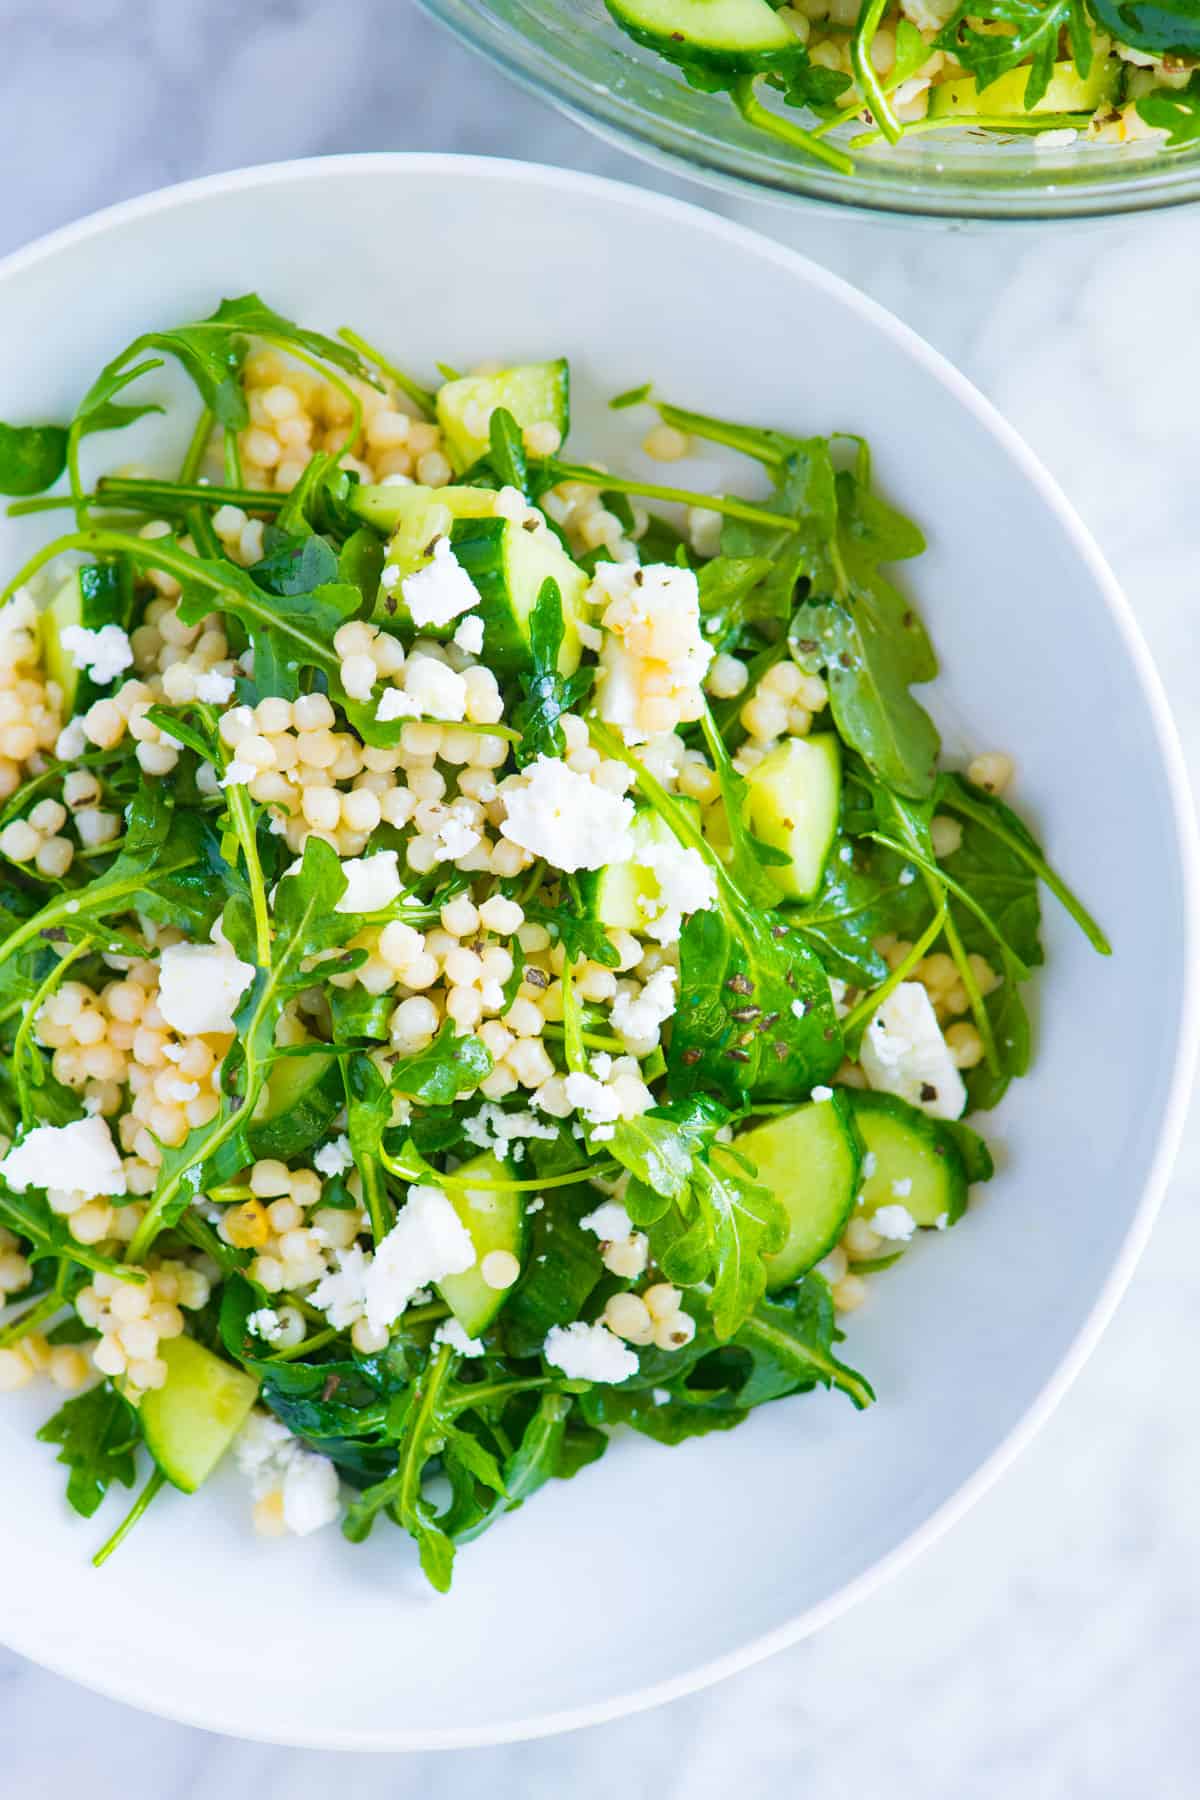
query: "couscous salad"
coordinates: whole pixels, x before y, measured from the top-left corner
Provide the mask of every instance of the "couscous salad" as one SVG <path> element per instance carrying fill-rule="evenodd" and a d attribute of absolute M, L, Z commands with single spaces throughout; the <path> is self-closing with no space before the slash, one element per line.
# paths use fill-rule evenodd
<path fill-rule="evenodd" d="M 993 1163 L 967 1116 L 993 1107 L 1031 1059 L 1022 985 L 1041 959 L 1039 886 L 1047 887 L 1103 954 L 1108 944 L 1002 797 L 1014 770 L 998 751 L 951 772 L 916 692 L 937 670 L 922 621 L 886 571 L 922 551 L 921 532 L 877 493 L 862 440 L 788 435 L 681 410 L 640 388 L 615 398 L 639 473 L 614 473 L 567 451 L 570 376 L 565 361 L 453 371 L 425 387 L 350 330 L 323 337 L 245 295 L 200 322 L 146 333 L 106 365 L 66 426 L 0 425 L 0 490 L 70 527 L 11 575 L 0 628 L 0 1389 L 44 1380 L 67 1395 L 39 1434 L 64 1463 L 71 1506 L 90 1517 L 114 1484 L 138 1493 L 106 1556 L 167 1484 L 193 1494 L 227 1456 L 247 1477 L 255 1528 L 269 1537 L 339 1522 L 351 1541 L 393 1523 L 412 1535 L 433 1586 L 447 1587 L 456 1550 L 551 1480 L 575 1476 L 626 1425 L 666 1444 L 739 1424 L 756 1405 L 821 1387 L 867 1407 L 872 1387 L 842 1358 L 842 1323 L 921 1235 L 953 1228 Z M 144 379 L 169 356 L 192 377 L 202 405 L 185 460 L 169 480 L 129 467 L 84 485 L 79 446 L 98 432 L 117 467 L 125 428 L 158 410 Z M 702 441 L 744 454 L 756 500 L 680 487 L 667 467 Z"/>

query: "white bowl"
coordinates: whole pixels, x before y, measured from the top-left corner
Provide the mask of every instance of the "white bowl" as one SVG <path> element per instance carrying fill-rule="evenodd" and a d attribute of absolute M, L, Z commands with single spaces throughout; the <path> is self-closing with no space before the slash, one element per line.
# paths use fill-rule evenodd
<path fill-rule="evenodd" d="M 238 1476 L 229 1471 L 193 1500 L 166 1493 L 102 1573 L 87 1564 L 126 1496 L 88 1525 L 68 1516 L 54 1454 L 31 1439 L 53 1400 L 27 1390 L 0 1405 L 0 1535 L 6 1545 L 0 1636 L 31 1657 L 114 1696 L 194 1724 L 298 1745 L 386 1749 L 486 1744 L 595 1722 L 696 1688 L 812 1631 L 937 1537 L 1032 1435 L 1096 1341 L 1144 1243 L 1175 1145 L 1197 1045 L 1192 953 L 1193 825 L 1178 751 L 1160 689 L 1125 601 L 1062 493 L 992 408 L 938 356 L 874 304 L 795 254 L 696 209 L 567 171 L 440 156 L 367 156 L 243 171 L 126 204 L 18 254 L 0 268 L 0 417 L 64 418 L 97 367 L 139 330 L 208 312 L 219 297 L 257 287 L 277 308 L 329 329 L 348 321 L 408 367 L 569 353 L 577 388 L 575 449 L 643 467 L 630 415 L 607 412 L 605 397 L 649 378 L 682 404 L 800 431 L 856 430 L 870 437 L 882 486 L 928 530 L 930 553 L 906 572 L 944 659 L 934 701 L 951 755 L 1002 746 L 1017 756 L 1019 800 L 1112 936 L 1116 955 L 1102 963 L 1049 902 L 1037 1066 L 995 1119 L 1006 1167 L 951 1236 L 919 1245 L 849 1324 L 848 1356 L 877 1384 L 879 1405 L 860 1417 L 838 1396 L 816 1395 L 765 1408 L 739 1430 L 668 1451 L 631 1436 L 573 1482 L 554 1486 L 463 1555 L 449 1599 L 423 1590 L 408 1541 L 384 1524 L 361 1549 L 332 1532 L 278 1546 L 254 1541 Z M 0 526 L 4 569 L 41 526 Z"/>

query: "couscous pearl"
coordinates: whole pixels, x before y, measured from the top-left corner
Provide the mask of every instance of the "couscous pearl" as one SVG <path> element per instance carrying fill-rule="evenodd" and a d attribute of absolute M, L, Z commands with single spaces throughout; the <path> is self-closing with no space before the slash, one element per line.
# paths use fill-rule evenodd
<path fill-rule="evenodd" d="M 481 1261 L 480 1272 L 485 1285 L 494 1290 L 506 1290 L 516 1282 L 520 1274 L 520 1262 L 510 1251 L 496 1250 L 488 1253 Z"/>

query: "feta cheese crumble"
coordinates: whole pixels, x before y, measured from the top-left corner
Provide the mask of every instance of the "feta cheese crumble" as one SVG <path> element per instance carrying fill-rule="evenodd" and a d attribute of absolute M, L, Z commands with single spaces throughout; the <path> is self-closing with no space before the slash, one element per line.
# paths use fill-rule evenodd
<path fill-rule="evenodd" d="M 506 781 L 501 790 L 507 814 L 499 829 L 505 838 L 564 872 L 604 867 L 629 860 L 634 850 L 630 829 L 635 812 L 631 800 L 594 784 L 587 775 L 571 770 L 563 759 L 541 755 L 519 776 Z"/>
<path fill-rule="evenodd" d="M 614 1030 L 631 1046 L 650 1049 L 657 1043 L 661 1026 L 675 1013 L 677 972 L 671 965 L 665 965 L 654 972 L 638 994 L 632 998 L 627 992 L 619 992 L 612 1003 L 610 1018 Z"/>
<path fill-rule="evenodd" d="M 318 1173 L 327 1178 L 335 1178 L 354 1166 L 354 1159 L 347 1134 L 343 1134 L 318 1148 L 313 1157 L 313 1167 Z"/>
<path fill-rule="evenodd" d="M 402 687 L 389 687 L 380 698 L 375 715 L 378 722 L 384 723 L 401 718 L 426 718 L 443 722 L 461 722 L 467 715 L 467 685 L 463 677 L 434 656 L 414 651 L 404 666 Z"/>
<path fill-rule="evenodd" d="M 123 629 L 114 623 L 108 623 L 95 630 L 77 624 L 68 626 L 59 633 L 60 642 L 76 668 L 88 672 L 97 684 L 105 686 L 133 664 L 134 657 L 129 637 Z"/>
<path fill-rule="evenodd" d="M 282 1335 L 283 1325 L 276 1311 L 270 1307 L 263 1307 L 249 1314 L 246 1319 L 246 1327 L 252 1334 L 269 1343 L 273 1343 Z"/>
<path fill-rule="evenodd" d="M 619 1383 L 638 1372 L 639 1364 L 636 1354 L 619 1338 L 600 1323 L 589 1324 L 577 1321 L 565 1327 L 552 1327 L 544 1342 L 543 1350 L 546 1360 L 569 1378 L 607 1384 Z"/>
<path fill-rule="evenodd" d="M 434 544 L 431 560 L 424 567 L 401 581 L 401 592 L 413 622 L 419 629 L 442 628 L 477 605 L 480 596 L 470 578 L 455 555 L 449 539 L 442 535 Z"/>
<path fill-rule="evenodd" d="M 716 876 L 699 851 L 672 841 L 648 845 L 638 853 L 638 862 L 657 877 L 658 894 L 639 898 L 639 909 L 644 917 L 646 934 L 666 947 L 678 942 L 685 916 L 711 909 L 717 901 Z"/>
<path fill-rule="evenodd" d="M 881 1237 L 890 1241 L 909 1241 L 916 1230 L 916 1222 L 906 1207 L 898 1203 L 886 1205 L 877 1209 L 869 1221 L 872 1229 Z"/>
<path fill-rule="evenodd" d="M 364 1291 L 365 1315 L 369 1325 L 378 1329 L 389 1327 L 420 1288 L 450 1274 L 461 1273 L 475 1264 L 476 1254 L 472 1240 L 445 1193 L 435 1186 L 413 1185 L 394 1227 L 378 1246 L 366 1272 Z"/>
<path fill-rule="evenodd" d="M 588 596 L 592 605 L 605 605 L 600 621 L 607 634 L 601 651 L 597 693 L 601 718 L 620 728 L 628 743 L 639 743 L 702 716 L 704 705 L 701 684 L 714 652 L 701 633 L 698 584 L 694 571 L 669 564 L 640 565 L 632 561 L 598 565 Z"/>
<path fill-rule="evenodd" d="M 484 621 L 475 613 L 463 619 L 453 635 L 453 643 L 467 655 L 477 656 L 482 653 L 484 641 Z"/>
<path fill-rule="evenodd" d="M 434 1346 L 447 1345 L 462 1356 L 472 1358 L 485 1354 L 485 1346 L 482 1340 L 471 1338 L 457 1319 L 450 1317 L 441 1323 L 435 1333 L 432 1341 Z"/>
<path fill-rule="evenodd" d="M 213 671 L 207 671 L 196 678 L 194 690 L 196 699 L 209 704 L 224 705 L 231 699 L 235 690 L 235 682 L 232 676 Z"/>
<path fill-rule="evenodd" d="M 233 1448 L 238 1469 L 249 1478 L 252 1494 L 257 1501 L 272 1493 L 280 1493 L 284 1525 L 292 1534 L 305 1536 L 338 1518 L 339 1483 L 336 1467 L 331 1461 L 309 1450 L 270 1414 L 257 1409 L 251 1413 Z"/>
<path fill-rule="evenodd" d="M 19 1144 L 10 1149 L 0 1164 L 0 1176 L 18 1193 L 30 1186 L 77 1194 L 83 1199 L 122 1196 L 127 1192 L 126 1175 L 106 1119 L 94 1115 L 60 1126 L 39 1126 L 28 1132 Z"/>
<path fill-rule="evenodd" d="M 373 913 L 383 910 L 398 898 L 404 889 L 397 866 L 397 851 L 378 851 L 369 857 L 351 858 L 341 863 L 341 870 L 347 881 L 346 890 L 333 908 L 338 914 Z"/>
<path fill-rule="evenodd" d="M 864 1035 L 860 1055 L 862 1069 L 872 1089 L 892 1093 L 936 1117 L 951 1119 L 960 1117 L 966 1106 L 966 1089 L 941 1032 L 931 1000 L 924 986 L 917 982 L 902 982 L 875 1012 Z"/>
<path fill-rule="evenodd" d="M 564 1086 L 565 1096 L 572 1108 L 580 1113 L 592 1125 L 604 1125 L 614 1123 L 621 1115 L 619 1098 L 614 1091 L 592 1075 L 576 1070 L 566 1076 Z"/>
<path fill-rule="evenodd" d="M 603 1242 L 615 1243 L 627 1241 L 634 1229 L 626 1208 L 619 1201 L 606 1201 L 580 1220 L 581 1227 L 593 1233 Z"/>
<path fill-rule="evenodd" d="M 255 973 L 254 965 L 241 961 L 226 943 L 210 945 L 177 944 L 164 948 L 160 955 L 158 1007 L 168 1025 L 183 1037 L 235 1030 L 233 1012 Z"/>

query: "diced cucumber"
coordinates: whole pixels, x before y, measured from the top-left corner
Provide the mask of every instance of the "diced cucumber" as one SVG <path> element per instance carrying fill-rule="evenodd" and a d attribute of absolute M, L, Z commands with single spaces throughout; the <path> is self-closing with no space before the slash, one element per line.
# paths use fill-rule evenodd
<path fill-rule="evenodd" d="M 819 889 L 827 858 L 838 829 L 841 787 L 841 758 L 839 740 L 834 733 L 820 733 L 807 738 L 791 738 L 766 755 L 747 775 L 749 821 L 753 832 L 767 844 L 784 852 L 790 858 L 787 865 L 769 866 L 767 871 L 785 899 L 800 900 L 811 898 Z"/>
<path fill-rule="evenodd" d="M 399 568 L 401 579 L 427 563 L 434 541 L 449 533 L 456 518 L 494 516 L 496 493 L 491 488 L 448 485 L 439 489 L 414 484 L 408 486 L 364 485 L 354 488 L 349 502 L 355 514 L 371 527 L 389 536 L 386 562 Z"/>
<path fill-rule="evenodd" d="M 641 852 L 650 847 L 673 847 L 678 843 L 669 825 L 649 806 L 638 807 L 631 828 L 635 853 L 629 861 L 581 873 L 579 877 L 581 899 L 591 915 L 609 930 L 642 931 L 661 891 L 657 873 L 640 860 Z M 697 802 L 683 798 L 677 803 L 699 823 L 700 808 Z"/>
<path fill-rule="evenodd" d="M 856 1090 L 852 1093 L 854 1118 L 866 1150 L 859 1208 L 867 1220 L 881 1207 L 896 1204 L 904 1206 L 919 1227 L 951 1226 L 965 1211 L 968 1186 L 966 1168 L 955 1131 L 897 1097 L 882 1093 Z"/>
<path fill-rule="evenodd" d="M 445 383 L 436 396 L 437 416 L 452 463 L 461 472 L 478 460 L 489 449 L 489 423 L 492 412 L 501 407 L 509 412 L 522 430 L 541 423 L 552 423 L 564 439 L 569 425 L 569 367 L 565 358 L 550 362 L 513 366 L 494 375 L 464 377 Z"/>
<path fill-rule="evenodd" d="M 276 1158 L 287 1162 L 320 1141 L 327 1133 L 345 1098 L 337 1058 L 318 1053 L 311 1056 L 280 1056 L 272 1066 L 247 1133 L 248 1146 L 255 1159 Z"/>
<path fill-rule="evenodd" d="M 481 595 L 478 613 L 484 625 L 483 661 L 501 677 L 528 668 L 530 620 L 545 581 L 553 578 L 560 592 L 564 630 L 557 664 L 559 672 L 567 676 L 579 666 L 582 649 L 577 625 L 584 614 L 588 576 L 577 567 L 549 530 L 530 533 L 522 526 L 501 518 L 458 519 L 451 532 L 451 544 L 455 555 Z"/>
<path fill-rule="evenodd" d="M 144 1438 L 158 1466 L 172 1483 L 186 1493 L 194 1493 L 211 1474 L 241 1429 L 257 1397 L 259 1383 L 243 1370 L 225 1361 L 190 1337 L 182 1336 L 160 1342 L 158 1353 L 167 1364 L 168 1374 L 164 1387 L 148 1391 L 141 1400 L 140 1412 Z"/>
<path fill-rule="evenodd" d="M 110 684 L 101 687 L 77 667 L 61 641 L 61 633 L 72 625 L 94 630 L 113 622 L 127 629 L 132 614 L 132 588 L 127 574 L 115 563 L 102 563 L 78 568 L 62 583 L 40 617 L 42 659 L 47 678 L 58 684 L 63 694 L 62 715 L 65 719 L 87 709 L 98 695 L 109 691 Z"/>
<path fill-rule="evenodd" d="M 492 489 L 454 486 L 444 488 L 367 486 L 356 490 L 353 505 L 358 515 L 377 529 L 391 531 L 384 567 L 396 567 L 400 574 L 388 588 L 381 587 L 375 610 L 376 619 L 397 629 L 413 628 L 401 587 L 404 578 L 426 565 L 436 539 L 448 535 L 455 555 L 480 591 L 478 614 L 484 625 L 484 661 L 499 675 L 520 672 L 529 662 L 528 621 L 546 578 L 556 580 L 563 605 L 564 635 L 558 666 L 564 675 L 578 667 L 581 651 L 578 629 L 588 583 L 587 573 L 578 568 L 549 529 L 532 532 L 495 514 L 495 493 Z M 458 619 L 441 629 L 421 626 L 422 635 L 452 637 Z"/>
<path fill-rule="evenodd" d="M 468 1270 L 441 1278 L 436 1287 L 467 1334 L 474 1337 L 486 1330 L 500 1313 L 512 1288 L 495 1289 L 485 1282 L 482 1271 L 483 1260 L 493 1251 L 507 1251 L 522 1262 L 525 1243 L 525 1221 L 521 1193 L 494 1188 L 473 1190 L 454 1185 L 445 1191 L 476 1248 L 476 1262 Z M 469 1161 L 456 1171 L 456 1179 L 474 1176 L 490 1182 L 504 1181 L 508 1173 L 504 1165 L 489 1151 Z"/>
<path fill-rule="evenodd" d="M 619 25 L 638 42 L 680 63 L 695 62 L 727 72 L 752 72 L 797 59 L 799 40 L 766 0 L 605 0 L 609 12 Z"/>
<path fill-rule="evenodd" d="M 955 115 L 997 117 L 1026 114 L 1025 93 L 1030 70 L 1023 66 L 1009 70 L 981 90 L 970 76 L 934 86 L 930 92 L 929 118 L 943 118 Z M 1122 66 L 1118 58 L 1096 57 L 1086 78 L 1080 76 L 1071 61 L 1056 62 L 1046 93 L 1029 109 L 1031 113 L 1093 112 L 1116 98 L 1120 86 Z"/>
<path fill-rule="evenodd" d="M 789 1284 L 822 1259 L 837 1244 L 856 1200 L 860 1169 L 860 1148 L 850 1105 L 840 1090 L 829 1100 L 811 1102 L 773 1118 L 736 1138 L 734 1147 L 756 1164 L 758 1182 L 769 1188 L 784 1205 L 789 1219 L 788 1238 L 779 1252 L 767 1258 L 768 1286 L 773 1290 Z"/>

